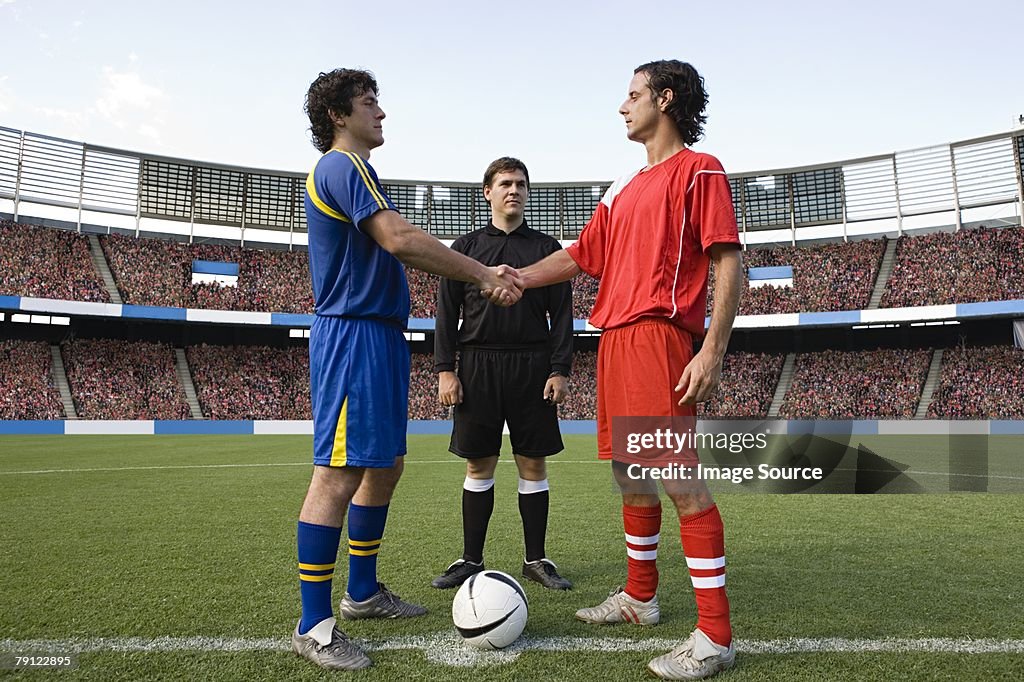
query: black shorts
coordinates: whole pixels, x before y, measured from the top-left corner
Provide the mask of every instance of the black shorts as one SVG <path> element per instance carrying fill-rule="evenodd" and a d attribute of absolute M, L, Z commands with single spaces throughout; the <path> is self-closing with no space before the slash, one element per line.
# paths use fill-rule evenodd
<path fill-rule="evenodd" d="M 557 406 L 544 400 L 543 393 L 550 371 L 550 354 L 546 351 L 525 351 L 462 349 L 457 373 L 463 387 L 463 402 L 453 408 L 454 424 L 449 451 L 461 457 L 478 458 L 500 455 L 503 426 L 507 421 L 513 454 L 531 457 L 546 457 L 560 452 L 564 448 L 558 425 Z"/>

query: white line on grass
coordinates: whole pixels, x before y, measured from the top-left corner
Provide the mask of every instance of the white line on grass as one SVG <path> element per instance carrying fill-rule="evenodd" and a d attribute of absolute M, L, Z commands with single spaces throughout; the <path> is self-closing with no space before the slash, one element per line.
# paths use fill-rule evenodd
<path fill-rule="evenodd" d="M 313 466 L 311 461 L 303 462 L 267 463 L 200 464 L 190 465 L 163 465 L 141 466 L 111 467 L 28 470 L 0 471 L 0 475 L 28 475 L 70 473 L 108 472 L 129 471 L 164 470 L 195 469 L 242 468 Z M 464 459 L 452 457 L 452 459 L 438 460 L 407 460 L 406 464 L 412 465 L 419 464 L 456 464 L 463 463 Z M 604 460 L 568 460 L 559 462 L 565 464 L 584 464 L 605 463 Z M 506 463 L 514 463 L 510 458 Z"/>
<path fill-rule="evenodd" d="M 534 651 L 570 653 L 584 651 L 608 652 L 667 651 L 680 642 L 662 638 L 633 639 L 621 638 L 550 637 L 544 638 L 523 637 L 507 649 L 500 651 L 483 651 L 467 647 L 453 631 L 429 636 L 405 636 L 373 641 L 359 641 L 369 651 L 420 649 L 431 662 L 452 666 L 496 665 L 512 662 L 523 652 Z M 953 653 L 957 654 L 1024 653 L 1024 639 L 991 639 L 937 638 L 905 639 L 791 638 L 768 640 L 735 640 L 736 651 L 749 654 L 863 653 Z M 198 637 L 110 638 L 27 640 L 0 639 L 0 653 L 45 653 L 60 654 L 109 651 L 120 653 L 286 651 L 291 647 L 284 638 L 226 638 Z"/>

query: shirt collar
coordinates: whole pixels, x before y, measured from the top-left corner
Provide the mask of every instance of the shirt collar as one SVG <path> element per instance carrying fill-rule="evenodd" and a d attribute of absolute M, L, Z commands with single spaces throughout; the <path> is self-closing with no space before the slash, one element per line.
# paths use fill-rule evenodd
<path fill-rule="evenodd" d="M 507 235 L 508 237 L 517 236 L 528 237 L 530 231 L 524 218 L 523 223 L 513 231 Z M 485 229 L 486 234 L 493 236 L 506 236 L 504 231 L 499 229 L 494 226 L 492 221 L 489 219 L 484 229 Z"/>

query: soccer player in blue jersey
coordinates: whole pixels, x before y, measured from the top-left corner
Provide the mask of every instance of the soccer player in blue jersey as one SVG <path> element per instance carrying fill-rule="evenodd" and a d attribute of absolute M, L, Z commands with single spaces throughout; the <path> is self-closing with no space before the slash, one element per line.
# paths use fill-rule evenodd
<path fill-rule="evenodd" d="M 302 616 L 292 635 L 292 651 L 328 669 L 356 670 L 371 665 L 369 657 L 337 628 L 332 608 L 332 584 L 343 522 L 348 512 L 348 585 L 338 613 L 344 619 L 410 617 L 424 614 L 426 609 L 404 601 L 376 580 L 376 563 L 391 497 L 402 473 L 405 451 L 410 354 L 403 334 L 409 314 L 409 292 L 402 264 L 453 279 L 469 282 L 488 292 L 492 303 L 511 306 L 522 294 L 516 271 L 506 266 L 488 267 L 448 248 L 401 217 L 368 161 L 371 150 L 384 144 L 376 79 L 366 71 L 339 69 L 319 75 L 308 90 L 305 104 L 314 144 L 323 154 L 306 181 L 309 262 L 317 314 L 310 332 L 310 375 L 314 433 L 314 473 L 299 516 L 297 539 Z"/>

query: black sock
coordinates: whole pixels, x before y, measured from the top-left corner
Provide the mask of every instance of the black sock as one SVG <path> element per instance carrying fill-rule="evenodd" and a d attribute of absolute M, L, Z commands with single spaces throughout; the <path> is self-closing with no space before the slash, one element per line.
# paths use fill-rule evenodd
<path fill-rule="evenodd" d="M 462 509 L 464 540 L 464 550 L 463 559 L 475 563 L 482 563 L 484 546 L 489 520 L 493 511 L 494 503 L 494 496 L 493 479 L 482 480 L 478 479 L 471 479 L 467 477 L 465 481 L 462 500 Z"/>
<path fill-rule="evenodd" d="M 549 507 L 549 493 L 547 480 L 541 481 L 526 481 L 520 478 L 520 492 L 518 498 L 520 514 L 522 518 L 527 562 L 533 562 L 546 557 L 545 544 Z"/>

